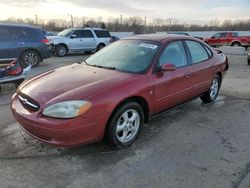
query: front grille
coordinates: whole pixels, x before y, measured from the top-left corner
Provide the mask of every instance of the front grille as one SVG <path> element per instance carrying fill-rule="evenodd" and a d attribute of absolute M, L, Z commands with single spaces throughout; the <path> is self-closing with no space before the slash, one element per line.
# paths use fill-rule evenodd
<path fill-rule="evenodd" d="M 40 108 L 39 102 L 38 104 L 35 100 L 34 100 L 29 97 L 28 96 L 21 93 L 21 94 L 18 95 L 20 101 L 24 107 L 30 110 L 34 111 L 38 111 Z"/>

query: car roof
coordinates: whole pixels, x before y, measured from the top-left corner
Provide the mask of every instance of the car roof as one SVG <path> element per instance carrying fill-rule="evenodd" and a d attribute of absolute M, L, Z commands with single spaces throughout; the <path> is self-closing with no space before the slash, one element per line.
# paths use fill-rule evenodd
<path fill-rule="evenodd" d="M 16 28 L 21 28 L 19 27 L 23 28 L 27 28 L 38 29 L 42 29 L 39 27 L 33 26 L 22 24 L 8 23 L 0 23 L 0 26 L 4 26 Z"/>
<path fill-rule="evenodd" d="M 107 29 L 99 28 L 85 27 L 77 27 L 73 28 L 69 28 L 75 30 L 79 29 L 86 30 L 84 29 L 89 30 L 94 30 L 107 31 Z"/>
<path fill-rule="evenodd" d="M 126 40 L 144 40 L 154 42 L 158 42 L 163 43 L 169 40 L 174 39 L 195 39 L 192 37 L 184 35 L 172 34 L 145 34 L 143 35 L 136 35 L 129 37 L 123 38 Z"/>

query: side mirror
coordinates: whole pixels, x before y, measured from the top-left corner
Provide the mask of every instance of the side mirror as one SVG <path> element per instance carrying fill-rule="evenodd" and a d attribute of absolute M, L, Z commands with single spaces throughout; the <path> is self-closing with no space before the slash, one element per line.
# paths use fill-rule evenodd
<path fill-rule="evenodd" d="M 176 70 L 176 66 L 173 64 L 164 64 L 164 66 L 163 64 L 161 68 L 162 70 L 163 71 L 175 71 Z"/>
<path fill-rule="evenodd" d="M 76 35 L 74 34 L 72 35 L 71 35 L 70 39 L 71 37 L 71 39 L 76 38 Z"/>

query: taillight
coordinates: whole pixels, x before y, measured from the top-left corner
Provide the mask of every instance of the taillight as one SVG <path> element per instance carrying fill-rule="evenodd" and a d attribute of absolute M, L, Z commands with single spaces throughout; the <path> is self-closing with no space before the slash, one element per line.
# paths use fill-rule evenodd
<path fill-rule="evenodd" d="M 42 39 L 41 42 L 48 45 L 50 44 L 49 39 Z"/>

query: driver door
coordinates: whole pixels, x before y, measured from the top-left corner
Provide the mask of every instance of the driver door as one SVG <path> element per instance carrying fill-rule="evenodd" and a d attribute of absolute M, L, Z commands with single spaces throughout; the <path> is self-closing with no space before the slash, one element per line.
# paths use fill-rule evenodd
<path fill-rule="evenodd" d="M 159 59 L 159 65 L 157 66 L 161 66 L 164 64 L 173 64 L 176 66 L 176 70 L 170 71 L 165 72 L 161 71 L 156 72 L 153 76 L 154 84 L 154 92 L 155 114 L 175 106 L 188 100 L 193 97 L 193 81 L 192 66 L 188 62 L 187 57 L 182 41 L 176 41 L 167 45 L 167 46 L 161 55 Z"/>
<path fill-rule="evenodd" d="M 81 30 L 75 30 L 72 34 L 70 38 L 69 45 L 71 50 L 74 51 L 79 51 L 83 48 L 83 44 L 82 39 L 83 41 L 82 37 L 83 38 Z"/>

